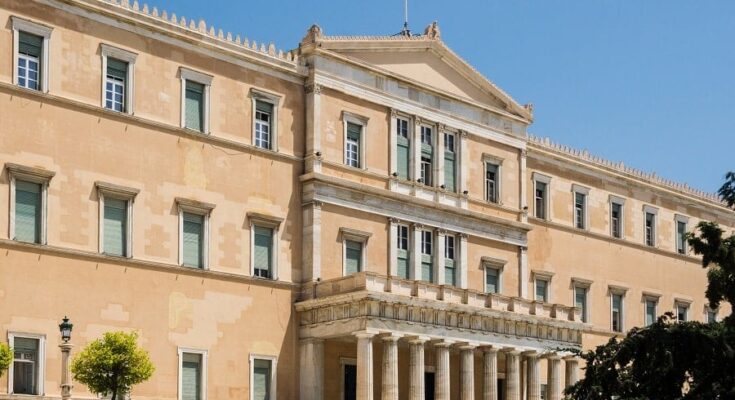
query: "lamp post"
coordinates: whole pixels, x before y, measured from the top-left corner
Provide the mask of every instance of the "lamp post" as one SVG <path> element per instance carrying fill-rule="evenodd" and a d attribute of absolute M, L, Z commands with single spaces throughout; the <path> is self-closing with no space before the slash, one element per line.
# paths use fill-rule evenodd
<path fill-rule="evenodd" d="M 69 360 L 70 353 L 73 345 L 68 342 L 71 338 L 71 333 L 73 328 L 73 324 L 69 322 L 69 318 L 65 316 L 62 322 L 59 326 L 62 342 L 59 346 L 61 350 L 62 354 L 61 389 L 61 399 L 70 399 L 72 386 L 70 377 Z"/>

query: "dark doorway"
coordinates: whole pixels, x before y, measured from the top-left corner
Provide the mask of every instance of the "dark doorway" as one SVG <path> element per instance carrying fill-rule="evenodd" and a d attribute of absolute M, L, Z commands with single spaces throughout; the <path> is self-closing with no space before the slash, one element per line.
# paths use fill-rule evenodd
<path fill-rule="evenodd" d="M 435 372 L 425 372 L 425 400 L 435 400 Z"/>
<path fill-rule="evenodd" d="M 344 386 L 344 400 L 356 400 L 357 366 L 353 365 L 344 364 L 344 374 L 343 378 Z"/>

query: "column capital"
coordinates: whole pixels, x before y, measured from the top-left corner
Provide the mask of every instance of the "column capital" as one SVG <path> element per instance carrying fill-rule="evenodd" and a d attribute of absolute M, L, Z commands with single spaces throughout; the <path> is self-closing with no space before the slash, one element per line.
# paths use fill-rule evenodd
<path fill-rule="evenodd" d="M 357 331 L 352 333 L 352 335 L 358 338 L 365 338 L 369 339 L 372 338 L 377 335 L 377 332 L 365 330 L 366 331 Z"/>
<path fill-rule="evenodd" d="M 404 336 L 401 334 L 396 333 L 392 332 L 388 332 L 390 333 L 383 333 L 379 335 L 379 337 L 382 341 L 389 342 L 396 342 L 402 338 Z"/>
<path fill-rule="evenodd" d="M 549 360 L 561 360 L 562 358 L 563 357 L 556 353 L 549 353 L 543 356 L 543 358 L 545 358 Z"/>
<path fill-rule="evenodd" d="M 431 341 L 434 346 L 434 347 L 445 348 L 449 348 L 454 345 L 456 344 L 456 342 L 451 340 L 447 340 L 441 339 L 436 341 Z"/>
<path fill-rule="evenodd" d="M 578 357 L 574 355 L 566 355 L 568 356 L 563 356 L 562 359 L 566 362 L 578 362 Z"/>
<path fill-rule="evenodd" d="M 508 348 L 504 348 L 500 349 L 501 352 L 509 354 L 509 355 L 518 356 L 522 353 L 521 351 L 516 349 L 512 347 L 506 347 Z"/>
<path fill-rule="evenodd" d="M 461 350 L 473 350 L 480 346 L 479 343 L 473 342 L 460 342 L 456 344 L 456 347 Z"/>
<path fill-rule="evenodd" d="M 430 337 L 426 336 L 407 336 L 406 338 L 409 343 L 412 344 L 425 344 L 425 343 L 430 341 L 431 339 Z"/>
<path fill-rule="evenodd" d="M 496 354 L 501 350 L 498 347 L 488 346 L 481 346 L 481 350 L 485 353 Z"/>
<path fill-rule="evenodd" d="M 541 354 L 535 350 L 530 350 L 526 351 L 523 351 L 521 354 L 526 357 L 536 359 L 541 357 Z"/>
<path fill-rule="evenodd" d="M 299 342 L 303 344 L 314 343 L 322 343 L 326 340 L 319 338 L 302 338 L 304 339 L 299 339 Z"/>

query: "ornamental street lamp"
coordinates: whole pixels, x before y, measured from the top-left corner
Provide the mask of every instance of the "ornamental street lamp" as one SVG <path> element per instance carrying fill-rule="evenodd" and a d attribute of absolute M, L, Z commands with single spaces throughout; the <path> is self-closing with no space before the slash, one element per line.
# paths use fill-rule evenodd
<path fill-rule="evenodd" d="M 65 316 L 61 324 L 59 324 L 59 329 L 61 334 L 62 342 L 59 346 L 61 350 L 62 354 L 61 389 L 61 395 L 62 399 L 70 399 L 72 386 L 70 377 L 69 358 L 71 350 L 73 346 L 72 344 L 68 343 L 71 338 L 71 333 L 73 328 L 73 324 L 69 322 L 69 318 Z"/>

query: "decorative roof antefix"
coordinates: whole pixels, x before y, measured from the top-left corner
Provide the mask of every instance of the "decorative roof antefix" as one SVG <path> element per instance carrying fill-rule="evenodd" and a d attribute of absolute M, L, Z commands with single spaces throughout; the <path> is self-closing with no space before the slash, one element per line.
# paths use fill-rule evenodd
<path fill-rule="evenodd" d="M 552 142 L 547 136 L 543 138 L 529 135 L 529 142 L 546 150 L 573 157 L 586 162 L 595 164 L 601 167 L 639 179 L 688 195 L 698 197 L 705 201 L 711 202 L 720 206 L 724 205 L 716 194 L 693 188 L 687 184 L 674 181 L 658 176 L 655 172 L 651 173 L 640 170 L 626 165 L 622 162 L 614 162 L 591 154 L 586 150 L 577 149 L 564 145 Z"/>
<path fill-rule="evenodd" d="M 205 36 L 217 41 L 223 42 L 240 47 L 244 51 L 276 59 L 282 62 L 284 61 L 296 65 L 298 61 L 298 57 L 296 53 L 291 51 L 286 52 L 276 48 L 274 44 L 256 43 L 256 41 L 251 41 L 238 35 L 234 35 L 230 32 L 225 32 L 221 29 L 217 29 L 213 26 L 208 26 L 206 22 L 202 19 L 197 22 L 192 19 L 187 20 L 185 16 L 178 16 L 174 13 L 169 14 L 164 10 L 159 11 L 156 7 L 151 8 L 145 3 L 141 4 L 136 0 L 132 1 L 128 0 L 87 0 L 93 2 L 113 5 L 147 18 L 153 19 L 158 23 L 163 22 L 167 24 L 174 25 L 179 28 Z"/>

